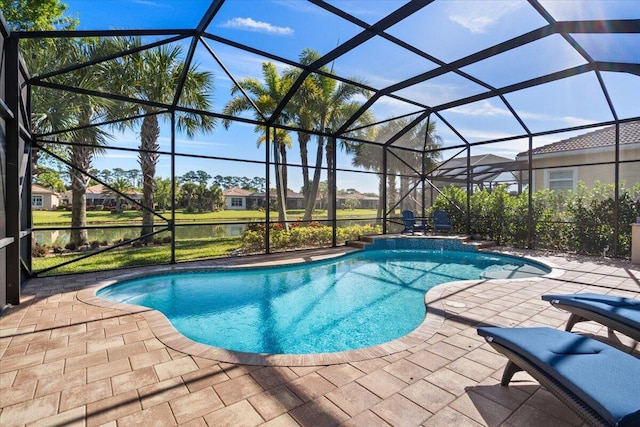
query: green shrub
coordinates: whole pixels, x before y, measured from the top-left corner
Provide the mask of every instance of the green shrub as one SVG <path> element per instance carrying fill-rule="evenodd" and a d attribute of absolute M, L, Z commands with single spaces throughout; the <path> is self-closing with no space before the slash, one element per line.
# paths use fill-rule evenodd
<path fill-rule="evenodd" d="M 611 184 L 596 183 L 591 190 L 579 181 L 576 191 L 560 192 L 546 189 L 532 193 L 531 213 L 529 212 L 528 191 L 523 192 L 519 195 L 512 195 L 507 192 L 507 187 L 503 185 L 495 188 L 490 192 L 486 190 L 476 190 L 470 197 L 470 231 L 494 240 L 499 244 L 517 247 L 527 247 L 529 240 L 529 214 L 533 225 L 533 246 L 538 248 L 598 255 L 608 254 L 613 250 L 615 226 L 614 222 L 615 202 L 615 187 Z M 628 190 L 622 182 L 619 189 L 618 206 L 618 230 L 617 255 L 622 256 L 630 256 L 631 224 L 640 213 L 640 183 Z M 446 210 L 454 221 L 454 232 L 459 233 L 466 233 L 466 216 L 467 196 L 465 190 L 451 186 L 444 188 L 429 211 L 430 215 L 434 208 Z M 454 205 L 463 209 L 456 209 Z"/>
<path fill-rule="evenodd" d="M 48 254 L 49 250 L 49 248 L 45 245 L 41 245 L 37 243 L 35 243 L 32 247 L 32 256 L 37 258 L 44 257 Z"/>
<path fill-rule="evenodd" d="M 331 245 L 333 235 L 331 227 L 322 225 L 316 222 L 311 222 L 306 225 L 301 225 L 291 226 L 288 230 L 280 224 L 275 224 L 270 227 L 270 248 L 274 250 L 306 248 Z M 260 224 L 253 224 L 243 233 L 241 247 L 243 251 L 248 252 L 264 251 L 265 227 Z M 346 227 L 339 227 L 337 230 L 337 240 L 340 242 L 348 240 L 356 240 L 360 235 L 380 234 L 382 230 L 381 226 L 365 225 L 357 225 Z"/>

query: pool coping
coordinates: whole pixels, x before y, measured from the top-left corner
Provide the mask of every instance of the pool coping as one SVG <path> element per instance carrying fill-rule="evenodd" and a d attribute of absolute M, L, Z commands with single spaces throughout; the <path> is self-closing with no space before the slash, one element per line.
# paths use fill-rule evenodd
<path fill-rule="evenodd" d="M 483 282 L 508 283 L 522 281 L 542 280 L 546 278 L 557 278 L 564 274 L 564 270 L 534 257 L 519 257 L 539 263 L 551 269 L 550 273 L 538 277 L 499 279 L 481 279 L 447 282 L 434 286 L 425 293 L 424 301 L 426 306 L 425 319 L 412 332 L 397 339 L 381 344 L 359 349 L 338 352 L 307 354 L 278 354 L 252 353 L 230 350 L 201 343 L 191 340 L 178 331 L 164 314 L 154 309 L 123 303 L 109 301 L 97 296 L 97 292 L 104 288 L 125 280 L 150 276 L 150 271 L 125 273 L 99 282 L 78 292 L 77 297 L 81 302 L 95 306 L 117 310 L 139 315 L 143 317 L 158 340 L 174 350 L 190 355 L 221 362 L 250 365 L 269 366 L 324 366 L 361 361 L 388 356 L 422 345 L 439 331 L 444 319 L 445 308 L 443 304 L 442 294 L 447 288 L 460 285 L 469 286 Z M 259 262 L 241 265 L 210 265 L 200 266 L 184 265 L 160 266 L 154 269 L 152 274 L 158 274 L 217 269 L 221 270 L 255 268 L 257 267 L 291 265 L 308 262 L 310 260 L 296 258 L 284 263 Z M 355 249 L 321 256 L 312 261 L 338 258 L 361 250 Z M 507 251 L 493 250 L 477 251 L 514 256 Z"/>

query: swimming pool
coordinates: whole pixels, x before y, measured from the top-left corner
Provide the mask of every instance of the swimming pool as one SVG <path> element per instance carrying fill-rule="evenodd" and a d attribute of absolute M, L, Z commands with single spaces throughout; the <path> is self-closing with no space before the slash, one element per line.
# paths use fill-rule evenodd
<path fill-rule="evenodd" d="M 411 249 L 407 250 L 372 250 L 356 252 L 333 260 L 278 267 L 196 271 L 156 275 L 121 282 L 98 291 L 97 296 L 104 299 L 152 308 L 162 312 L 179 332 L 195 341 L 235 351 L 275 354 L 304 354 L 334 352 L 363 348 L 391 341 L 407 334 L 419 326 L 425 316 L 424 296 L 426 291 L 438 284 L 460 280 L 523 275 L 529 277 L 547 274 L 550 270 L 544 266 L 518 258 L 486 253 Z"/>

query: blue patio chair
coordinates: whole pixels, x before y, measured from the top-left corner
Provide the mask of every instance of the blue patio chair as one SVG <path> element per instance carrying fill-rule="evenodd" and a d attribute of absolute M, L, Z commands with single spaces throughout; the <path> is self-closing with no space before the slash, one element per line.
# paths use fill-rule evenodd
<path fill-rule="evenodd" d="M 427 231 L 427 226 L 424 221 L 420 224 L 416 224 L 414 212 L 410 210 L 403 210 L 402 213 L 404 225 L 404 229 L 401 234 L 407 232 L 411 232 L 413 235 L 416 230 Z"/>
<path fill-rule="evenodd" d="M 449 218 L 447 212 L 442 210 L 435 210 L 433 213 L 433 228 L 434 232 L 440 231 L 444 231 L 448 232 L 452 230 L 453 226 L 452 222 Z"/>

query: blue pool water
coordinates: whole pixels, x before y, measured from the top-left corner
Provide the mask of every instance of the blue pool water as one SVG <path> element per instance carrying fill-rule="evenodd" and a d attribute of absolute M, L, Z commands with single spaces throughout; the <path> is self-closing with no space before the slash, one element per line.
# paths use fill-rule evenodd
<path fill-rule="evenodd" d="M 409 333 L 423 321 L 426 312 L 424 298 L 426 291 L 437 284 L 459 280 L 489 277 L 514 277 L 543 275 L 549 272 L 546 267 L 517 258 L 484 253 L 412 249 L 408 250 L 376 250 L 362 251 L 332 260 L 281 267 L 237 270 L 198 271 L 149 276 L 119 283 L 100 290 L 97 295 L 105 299 L 153 308 L 162 312 L 181 333 L 195 341 L 236 351 L 277 354 L 303 354 L 340 351 L 366 347 L 391 341 Z"/>

